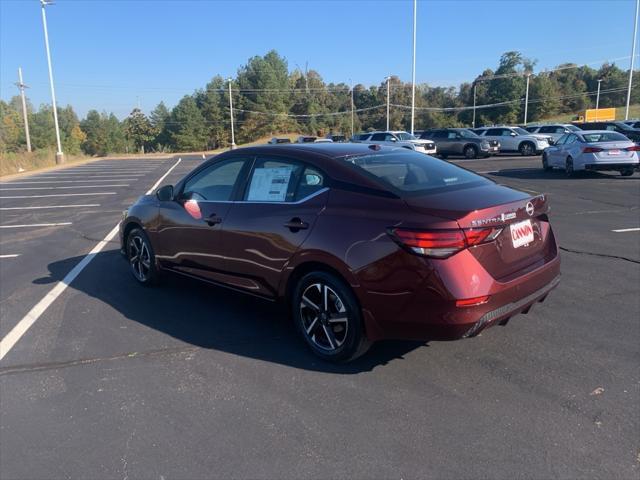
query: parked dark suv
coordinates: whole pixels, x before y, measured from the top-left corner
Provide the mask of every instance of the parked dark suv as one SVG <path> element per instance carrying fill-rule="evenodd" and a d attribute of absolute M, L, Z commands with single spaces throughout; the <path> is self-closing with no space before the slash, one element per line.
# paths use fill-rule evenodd
<path fill-rule="evenodd" d="M 200 165 L 174 186 L 164 185 L 153 194 L 141 197 L 126 213 L 120 225 L 121 246 L 135 280 L 144 285 L 155 283 L 163 270 L 209 282 L 287 305 L 300 335 L 315 354 L 326 360 L 347 361 L 363 353 L 371 342 L 387 338 L 426 339 L 470 337 L 497 323 L 503 324 L 517 313 L 526 313 L 559 283 L 560 257 L 549 219 L 548 197 L 515 190 L 444 161 L 401 147 L 388 147 L 375 144 L 311 143 L 261 146 L 234 150 L 217 156 Z M 216 302 L 212 300 L 210 316 L 199 319 L 204 322 L 216 322 Z"/>
<path fill-rule="evenodd" d="M 573 124 L 583 130 L 606 130 L 615 131 L 624 135 L 631 140 L 637 143 L 640 143 L 640 129 L 631 127 L 631 126 L 621 121 L 596 121 L 592 122 L 574 122 Z"/>
<path fill-rule="evenodd" d="M 483 139 L 469 129 L 461 128 L 447 128 L 443 129 L 426 130 L 422 133 L 420 138 L 432 140 L 436 143 L 437 151 L 440 157 L 446 158 L 450 155 L 460 155 L 470 159 L 481 157 L 488 157 L 499 153 L 500 147 L 500 143 L 495 140 Z"/>

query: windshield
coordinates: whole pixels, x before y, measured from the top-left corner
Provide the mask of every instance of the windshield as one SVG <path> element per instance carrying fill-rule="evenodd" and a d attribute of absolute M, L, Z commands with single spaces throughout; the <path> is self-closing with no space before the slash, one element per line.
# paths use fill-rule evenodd
<path fill-rule="evenodd" d="M 463 129 L 459 130 L 459 132 L 463 137 L 468 138 L 475 138 L 479 137 L 477 134 L 472 131 L 468 129 Z"/>
<path fill-rule="evenodd" d="M 528 132 L 522 128 L 518 127 L 516 127 L 512 129 L 520 135 L 528 135 L 531 133 L 529 132 Z"/>
<path fill-rule="evenodd" d="M 616 122 L 615 124 L 623 130 L 632 130 L 634 129 L 630 126 L 622 122 Z"/>
<path fill-rule="evenodd" d="M 611 131 L 606 132 L 588 133 L 583 133 L 582 135 L 587 143 L 613 142 L 624 141 L 629 142 L 630 140 L 625 136 L 623 134 Z"/>
<path fill-rule="evenodd" d="M 582 130 L 574 125 L 566 125 L 565 127 L 569 130 L 575 132 L 580 131 Z"/>
<path fill-rule="evenodd" d="M 401 133 L 397 133 L 396 135 L 401 141 L 416 140 L 416 137 L 407 132 L 399 132 Z"/>
<path fill-rule="evenodd" d="M 464 188 L 491 182 L 485 178 L 449 163 L 423 154 L 408 150 L 404 152 L 392 152 L 344 158 L 347 162 L 360 172 L 377 181 L 390 190 L 402 197 L 413 194 L 422 194 L 451 189 Z"/>

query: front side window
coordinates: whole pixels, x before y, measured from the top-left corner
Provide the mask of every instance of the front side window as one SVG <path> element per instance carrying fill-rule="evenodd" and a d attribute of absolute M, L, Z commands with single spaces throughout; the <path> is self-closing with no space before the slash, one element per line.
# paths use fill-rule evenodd
<path fill-rule="evenodd" d="M 491 182 L 483 177 L 444 161 L 408 150 L 404 152 L 393 152 L 345 158 L 345 161 L 367 177 L 372 178 L 386 188 L 402 196 L 428 193 L 450 189 L 468 187 Z"/>
<path fill-rule="evenodd" d="M 486 132 L 486 136 L 502 136 L 505 134 L 502 132 L 509 132 L 508 130 L 497 128 L 493 128 L 495 129 L 490 129 Z"/>
<path fill-rule="evenodd" d="M 211 201 L 228 201 L 232 199 L 233 190 L 238 180 L 246 159 L 232 159 L 215 164 L 199 172 L 189 179 L 185 184 L 182 195 L 182 199 L 189 199 Z"/>
<path fill-rule="evenodd" d="M 396 134 L 399 139 L 403 141 L 415 140 L 417 138 L 414 136 L 407 132 L 401 132 L 397 134 Z"/>

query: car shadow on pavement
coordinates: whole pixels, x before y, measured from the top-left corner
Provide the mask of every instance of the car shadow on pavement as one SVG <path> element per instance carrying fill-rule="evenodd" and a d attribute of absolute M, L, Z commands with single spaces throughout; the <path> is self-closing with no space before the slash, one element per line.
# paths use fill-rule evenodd
<path fill-rule="evenodd" d="M 393 360 L 401 359 L 409 352 L 427 344 L 423 342 L 395 341 L 378 342 L 363 356 L 348 364 L 334 364 L 320 360 L 309 351 L 282 306 L 174 274 L 164 274 L 162 283 L 155 287 L 145 287 L 138 284 L 130 274 L 128 265 L 117 250 L 98 253 L 68 288 L 81 292 L 119 312 L 124 318 L 96 315 L 95 322 L 114 322 L 113 329 L 119 329 L 124 321 L 135 321 L 186 343 L 205 349 L 213 349 L 233 354 L 310 370 L 344 374 L 354 374 L 372 370 Z M 84 257 L 74 257 L 48 264 L 49 275 L 35 280 L 34 284 L 52 284 L 61 280 Z M 92 307 L 92 311 L 111 310 Z M 157 347 L 148 344 L 148 351 Z"/>
<path fill-rule="evenodd" d="M 493 177 L 504 177 L 517 179 L 534 180 L 570 180 L 593 179 L 602 179 L 622 181 L 632 181 L 640 179 L 640 176 L 636 175 L 628 177 L 623 177 L 617 172 L 612 172 L 604 173 L 592 171 L 583 171 L 575 172 L 573 176 L 567 177 L 564 170 L 559 170 L 545 171 L 541 168 L 516 168 L 512 169 L 502 169 L 488 174 Z"/>

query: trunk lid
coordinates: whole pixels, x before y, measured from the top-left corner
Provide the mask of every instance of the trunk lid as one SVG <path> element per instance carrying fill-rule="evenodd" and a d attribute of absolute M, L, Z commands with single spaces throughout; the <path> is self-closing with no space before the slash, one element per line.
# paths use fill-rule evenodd
<path fill-rule="evenodd" d="M 546 195 L 533 195 L 496 184 L 490 184 L 469 188 L 404 198 L 409 207 L 417 211 L 453 220 L 463 229 L 501 228 L 501 231 L 494 241 L 470 247 L 469 250 L 489 273 L 496 279 L 505 281 L 524 274 L 556 256 L 556 248 L 547 215 L 549 209 Z"/>

